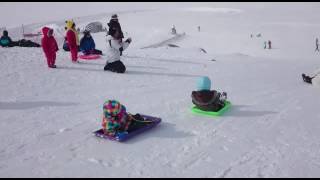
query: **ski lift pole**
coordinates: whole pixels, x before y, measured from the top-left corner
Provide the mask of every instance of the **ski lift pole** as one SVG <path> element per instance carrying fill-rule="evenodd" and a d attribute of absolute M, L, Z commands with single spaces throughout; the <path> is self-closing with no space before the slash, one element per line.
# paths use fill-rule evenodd
<path fill-rule="evenodd" d="M 22 35 L 24 39 L 24 33 L 25 35 L 24 30 L 24 25 L 22 23 Z"/>

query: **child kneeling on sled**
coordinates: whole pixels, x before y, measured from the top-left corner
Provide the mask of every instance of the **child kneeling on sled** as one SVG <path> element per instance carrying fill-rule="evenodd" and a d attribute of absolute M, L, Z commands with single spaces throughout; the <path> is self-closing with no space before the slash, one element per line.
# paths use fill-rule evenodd
<path fill-rule="evenodd" d="M 122 42 L 122 39 L 120 35 L 119 31 L 114 31 L 112 34 L 107 36 L 107 40 L 108 52 L 106 53 L 107 55 L 107 60 L 106 64 L 104 68 L 105 71 L 110 71 L 120 73 L 124 73 L 126 70 L 126 68 L 124 64 L 120 61 L 120 56 L 122 56 L 122 52 L 128 47 L 131 42 L 131 38 L 129 38 L 124 42 Z"/>
<path fill-rule="evenodd" d="M 225 104 L 225 102 L 227 98 L 227 93 L 225 92 L 221 93 L 216 91 L 217 90 L 210 90 L 211 88 L 211 80 L 207 77 L 202 77 L 198 79 L 197 86 L 197 91 L 193 91 L 191 97 L 192 95 L 192 101 L 196 106 L 199 109 L 205 111 L 212 111 L 216 112 L 223 108 Z"/>
<path fill-rule="evenodd" d="M 137 114 L 136 115 L 132 115 L 126 112 L 126 107 L 115 100 L 109 100 L 104 103 L 103 108 L 103 117 L 102 126 L 104 133 L 111 136 L 115 136 L 118 133 L 130 133 L 130 132 L 140 128 L 151 122 L 149 121 L 144 120 L 144 119 L 141 115 Z"/>

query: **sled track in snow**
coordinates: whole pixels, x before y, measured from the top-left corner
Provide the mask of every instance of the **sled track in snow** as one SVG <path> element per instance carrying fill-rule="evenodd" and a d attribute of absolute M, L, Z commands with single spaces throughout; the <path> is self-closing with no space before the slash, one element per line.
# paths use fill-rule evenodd
<path fill-rule="evenodd" d="M 143 47 L 141 49 L 153 48 L 157 48 L 163 46 L 164 46 L 177 41 L 180 40 L 185 37 L 186 33 L 181 33 L 183 34 L 177 34 L 173 37 L 171 38 L 158 43 Z"/>

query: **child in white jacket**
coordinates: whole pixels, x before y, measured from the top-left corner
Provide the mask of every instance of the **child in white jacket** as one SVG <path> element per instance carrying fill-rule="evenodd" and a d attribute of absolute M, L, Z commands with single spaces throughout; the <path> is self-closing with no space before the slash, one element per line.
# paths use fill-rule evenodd
<path fill-rule="evenodd" d="M 123 73 L 126 71 L 126 67 L 125 66 L 120 60 L 120 56 L 121 56 L 123 51 L 128 47 L 132 40 L 129 38 L 124 42 L 123 43 L 121 37 L 120 39 L 120 34 L 117 30 L 113 35 L 108 35 L 107 38 L 107 44 L 108 52 L 106 53 L 107 55 L 107 60 L 106 64 L 104 68 L 105 71 L 110 71 L 119 73 Z"/>

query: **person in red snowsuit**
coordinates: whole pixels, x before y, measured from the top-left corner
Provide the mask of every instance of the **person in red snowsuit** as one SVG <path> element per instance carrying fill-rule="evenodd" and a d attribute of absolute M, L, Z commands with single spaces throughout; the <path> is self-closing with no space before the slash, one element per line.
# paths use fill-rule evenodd
<path fill-rule="evenodd" d="M 80 45 L 79 42 L 77 31 L 75 29 L 75 23 L 71 21 L 67 21 L 67 27 L 66 25 L 67 31 L 66 36 L 69 47 L 71 54 L 72 63 L 73 62 L 77 62 L 78 54 L 78 46 Z"/>
<path fill-rule="evenodd" d="M 57 43 L 54 37 L 53 36 L 53 29 L 47 28 L 49 27 L 45 27 L 42 29 L 43 35 L 43 37 L 41 41 L 42 47 L 42 48 L 47 59 L 47 63 L 49 68 L 56 68 L 55 62 L 56 58 L 56 52 L 59 50 L 58 47 Z"/>

